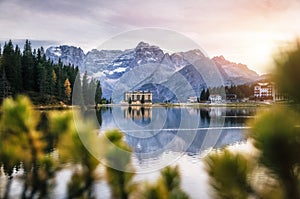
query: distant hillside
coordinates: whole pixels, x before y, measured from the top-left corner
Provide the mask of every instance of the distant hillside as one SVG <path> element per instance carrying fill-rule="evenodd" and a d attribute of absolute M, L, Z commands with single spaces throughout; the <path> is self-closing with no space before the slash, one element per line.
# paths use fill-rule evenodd
<path fill-rule="evenodd" d="M 94 49 L 84 54 L 81 48 L 70 46 L 63 46 L 51 47 L 46 50 L 46 56 L 55 62 L 59 59 L 65 64 L 73 64 L 78 66 L 82 74 L 86 70 L 89 76 L 100 80 L 102 85 L 103 92 L 103 96 L 107 98 L 112 96 L 115 97 L 114 101 L 120 101 L 124 92 L 130 90 L 147 89 L 155 93 L 155 101 L 166 101 L 164 100 L 179 101 L 184 100 L 193 95 L 199 96 L 202 89 L 209 87 L 216 87 L 224 85 L 239 85 L 254 82 L 260 79 L 260 76 L 255 72 L 249 69 L 246 65 L 233 63 L 225 59 L 223 56 L 215 57 L 211 59 L 207 57 L 198 49 L 191 50 L 186 52 L 179 52 L 171 54 L 165 53 L 160 47 L 151 45 L 141 41 L 135 48 L 124 50 L 100 50 Z"/>

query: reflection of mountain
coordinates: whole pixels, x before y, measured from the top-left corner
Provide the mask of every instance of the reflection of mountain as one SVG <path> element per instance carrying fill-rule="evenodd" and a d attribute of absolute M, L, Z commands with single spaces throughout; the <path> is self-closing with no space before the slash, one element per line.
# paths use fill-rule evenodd
<path fill-rule="evenodd" d="M 197 130 L 192 143 L 187 142 L 185 138 L 177 135 L 177 131 L 162 131 L 152 137 L 143 139 L 131 136 L 127 134 L 126 136 L 126 140 L 129 144 L 139 156 L 150 158 L 153 158 L 165 152 L 169 151 L 180 152 L 184 152 L 190 154 L 199 154 L 204 151 L 210 148 L 218 148 L 237 142 L 244 140 L 244 136 L 243 132 L 239 129 L 226 129 L 222 130 L 219 129 L 215 130 Z M 185 131 L 186 136 L 189 136 L 190 131 Z"/>
<path fill-rule="evenodd" d="M 114 107 L 111 112 L 107 111 L 103 112 L 102 121 L 102 129 L 107 129 L 107 127 L 119 127 L 125 134 L 125 139 L 135 152 L 137 158 L 141 161 L 151 158 L 157 158 L 168 152 L 175 152 L 193 154 L 198 154 L 208 149 L 222 147 L 222 146 L 238 142 L 244 140 L 244 131 L 240 128 L 235 128 L 244 126 L 248 117 L 254 115 L 256 109 L 244 108 L 230 108 L 214 107 L 197 109 L 195 108 L 170 108 L 144 107 L 144 111 L 139 107 Z"/>

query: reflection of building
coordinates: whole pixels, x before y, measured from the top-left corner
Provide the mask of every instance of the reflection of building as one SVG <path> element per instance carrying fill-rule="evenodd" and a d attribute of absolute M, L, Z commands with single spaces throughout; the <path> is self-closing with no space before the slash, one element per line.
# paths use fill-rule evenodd
<path fill-rule="evenodd" d="M 126 103 L 136 105 L 141 104 L 152 104 L 152 92 L 148 91 L 132 91 L 130 92 L 125 92 L 124 97 L 125 102 L 128 102 Z"/>
<path fill-rule="evenodd" d="M 209 96 L 209 100 L 214 103 L 219 102 L 223 101 L 222 100 L 222 96 L 217 94 L 213 94 Z"/>
<path fill-rule="evenodd" d="M 147 120 L 152 119 L 152 109 L 151 107 L 135 106 L 131 106 L 124 110 L 124 116 L 125 118 L 129 118 L 135 120 L 144 119 L 142 120 Z"/>

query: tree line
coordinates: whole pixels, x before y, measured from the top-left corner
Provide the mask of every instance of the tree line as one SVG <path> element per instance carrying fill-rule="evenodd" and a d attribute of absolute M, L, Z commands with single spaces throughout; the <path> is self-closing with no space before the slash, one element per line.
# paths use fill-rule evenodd
<path fill-rule="evenodd" d="M 31 42 L 26 40 L 23 50 L 17 45 L 14 46 L 11 40 L 10 40 L 3 45 L 3 51 L 0 46 L 0 95 L 1 101 L 8 96 L 15 96 L 18 94 L 26 94 L 37 104 L 48 104 L 57 103 L 60 101 L 70 105 L 74 87 L 80 90 L 79 98 L 80 100 L 80 104 L 85 104 L 85 105 L 103 102 L 100 81 L 93 79 L 89 80 L 86 74 L 83 76 L 82 83 L 78 80 L 78 85 L 74 86 L 76 77 L 79 73 L 78 67 L 70 64 L 65 66 L 60 59 L 57 64 L 51 60 L 46 58 L 45 52 L 43 47 L 36 49 L 32 49 Z M 87 93 L 92 89 L 96 89 L 97 98 L 88 96 Z M 95 101 L 90 100 L 95 98 Z"/>
<path fill-rule="evenodd" d="M 210 93 L 211 94 L 216 94 L 221 95 L 223 99 L 227 99 L 227 96 L 231 95 L 235 95 L 236 97 L 236 99 L 251 98 L 253 96 L 254 88 L 254 84 L 245 84 L 241 85 L 237 85 L 216 87 L 205 89 L 203 89 L 200 93 L 200 97 L 199 95 L 198 102 L 210 101 L 209 100 Z"/>

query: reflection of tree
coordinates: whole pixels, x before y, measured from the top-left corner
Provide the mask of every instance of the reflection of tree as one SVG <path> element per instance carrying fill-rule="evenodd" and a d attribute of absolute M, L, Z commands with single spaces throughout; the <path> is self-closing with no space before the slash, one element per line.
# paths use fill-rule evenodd
<path fill-rule="evenodd" d="M 209 125 L 210 123 L 210 118 L 211 120 L 210 116 L 209 111 L 208 109 L 200 109 L 200 115 L 201 123 L 205 125 Z"/>
<path fill-rule="evenodd" d="M 105 111 L 102 107 L 101 109 L 97 109 L 96 111 L 96 115 L 99 126 L 103 125 L 102 124 L 102 112 Z"/>
<path fill-rule="evenodd" d="M 145 111 L 144 107 L 141 107 L 142 121 L 144 121 Z"/>

